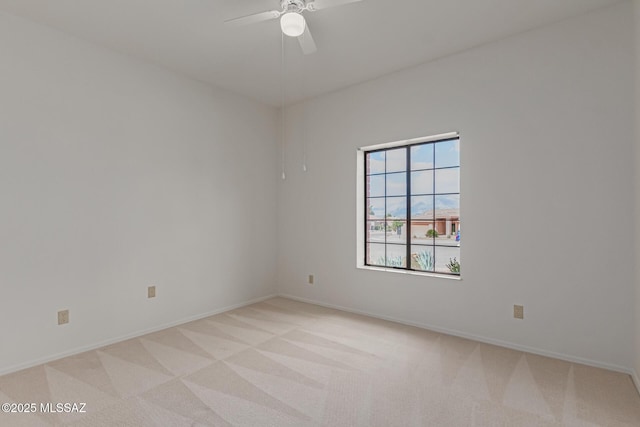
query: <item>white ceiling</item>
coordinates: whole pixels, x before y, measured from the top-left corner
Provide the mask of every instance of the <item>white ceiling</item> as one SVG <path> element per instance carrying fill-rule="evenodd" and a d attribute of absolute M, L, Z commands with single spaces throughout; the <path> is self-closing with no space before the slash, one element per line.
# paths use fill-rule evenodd
<path fill-rule="evenodd" d="M 305 14 L 319 51 L 309 56 L 302 55 L 295 39 L 285 38 L 285 67 L 287 103 L 329 92 L 488 42 L 614 3 L 621 0 L 365 0 L 352 4 Z M 222 87 L 271 105 L 281 105 L 281 34 L 277 20 L 241 27 L 224 26 L 223 20 L 253 13 L 279 8 L 279 0 L 0 0 L 0 10 L 51 26 L 84 39 L 157 63 L 196 79 Z"/>

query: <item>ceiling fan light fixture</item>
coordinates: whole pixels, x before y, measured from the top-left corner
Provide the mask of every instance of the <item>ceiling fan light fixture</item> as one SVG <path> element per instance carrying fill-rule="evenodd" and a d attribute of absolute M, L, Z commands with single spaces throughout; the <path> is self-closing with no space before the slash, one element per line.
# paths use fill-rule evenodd
<path fill-rule="evenodd" d="M 305 18 L 300 14 L 296 12 L 289 12 L 282 15 L 280 20 L 282 32 L 286 35 L 292 37 L 298 37 L 303 34 L 305 30 L 306 24 Z"/>

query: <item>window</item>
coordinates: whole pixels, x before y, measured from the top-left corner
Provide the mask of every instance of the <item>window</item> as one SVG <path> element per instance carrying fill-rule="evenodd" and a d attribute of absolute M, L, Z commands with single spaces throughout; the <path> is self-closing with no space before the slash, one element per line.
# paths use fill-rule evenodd
<path fill-rule="evenodd" d="M 449 134 L 446 138 L 418 141 L 399 146 L 395 144 L 385 148 L 364 149 L 364 198 L 365 202 L 364 217 L 364 265 L 375 266 L 460 276 L 460 242 L 461 238 L 460 211 L 460 171 L 459 136 Z"/>

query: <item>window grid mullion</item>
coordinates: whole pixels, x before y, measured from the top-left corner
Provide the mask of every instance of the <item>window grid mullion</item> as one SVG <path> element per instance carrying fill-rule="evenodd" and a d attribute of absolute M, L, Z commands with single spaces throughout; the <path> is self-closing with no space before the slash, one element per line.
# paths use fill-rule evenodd
<path fill-rule="evenodd" d="M 388 261 L 387 238 L 387 185 L 388 157 L 388 153 L 389 152 L 385 151 L 385 158 L 384 191 L 384 202 L 385 204 L 383 220 L 384 244 L 385 251 L 384 256 L 384 267 L 388 267 Z"/>
<path fill-rule="evenodd" d="M 412 269 L 411 248 L 411 222 L 413 214 L 411 210 L 411 152 L 410 147 L 406 147 L 406 166 L 405 168 L 406 174 L 406 225 L 405 229 L 406 251 L 406 263 L 405 267 L 410 270 Z"/>
<path fill-rule="evenodd" d="M 433 231 L 432 236 L 432 240 L 433 262 L 433 271 L 436 272 L 436 252 L 435 247 L 436 241 L 435 243 L 436 229 L 436 176 L 435 172 L 436 158 L 436 152 L 435 148 L 436 144 L 432 144 L 433 154 L 433 160 L 434 168 L 432 172 L 433 197 L 432 212 L 432 220 L 434 233 Z"/>
<path fill-rule="evenodd" d="M 370 231 L 368 227 L 369 212 L 368 199 L 369 185 L 370 177 L 366 174 L 364 182 L 365 187 L 364 191 L 365 209 L 365 222 L 364 226 L 365 228 L 364 232 L 365 240 L 365 251 L 364 255 L 365 257 L 364 261 L 366 266 L 370 263 L 369 257 L 370 245 Z M 370 154 L 366 154 L 364 157 L 364 166 L 365 174 L 369 173 L 369 164 Z"/>

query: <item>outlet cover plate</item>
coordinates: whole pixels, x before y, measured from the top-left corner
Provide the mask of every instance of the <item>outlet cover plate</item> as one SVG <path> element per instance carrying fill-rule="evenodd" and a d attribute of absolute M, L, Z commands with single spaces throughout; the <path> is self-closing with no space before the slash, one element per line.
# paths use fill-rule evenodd
<path fill-rule="evenodd" d="M 68 324 L 69 322 L 69 310 L 62 310 L 58 312 L 58 325 Z"/>
<path fill-rule="evenodd" d="M 148 298 L 155 298 L 156 296 L 156 287 L 155 285 L 153 286 L 149 286 L 148 289 Z"/>
<path fill-rule="evenodd" d="M 521 305 L 514 305 L 514 318 L 519 319 L 524 319 L 524 307 Z"/>

